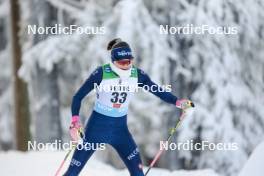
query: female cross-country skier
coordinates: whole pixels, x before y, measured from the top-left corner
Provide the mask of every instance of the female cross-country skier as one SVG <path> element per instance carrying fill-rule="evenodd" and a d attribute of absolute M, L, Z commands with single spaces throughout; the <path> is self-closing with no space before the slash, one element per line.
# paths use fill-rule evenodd
<path fill-rule="evenodd" d="M 133 87 L 141 87 L 146 86 L 150 87 L 149 91 L 164 101 L 182 109 L 187 108 L 190 101 L 185 99 L 178 100 L 177 97 L 169 92 L 163 91 L 157 91 L 162 89 L 150 79 L 148 75 L 140 69 L 135 67 L 133 64 L 133 58 L 131 48 L 127 43 L 118 38 L 109 42 L 107 49 L 111 51 L 111 62 L 97 68 L 89 77 L 73 97 L 72 106 L 72 116 L 70 129 L 70 133 L 73 140 L 78 140 L 79 135 L 78 131 L 83 127 L 80 122 L 79 113 L 82 99 L 93 89 L 95 84 L 101 86 L 107 86 L 111 88 L 107 89 L 100 89 L 96 88 L 96 101 L 91 115 L 84 131 L 84 137 L 83 142 L 86 142 L 90 144 L 109 144 L 116 150 L 128 169 L 131 176 L 144 176 L 142 168 L 142 164 L 139 151 L 127 127 L 127 116 L 128 106 L 133 94 Z M 84 149 L 76 149 L 74 153 L 69 167 L 64 176 L 78 176 L 84 166 L 95 150 L 93 149 L 88 150 Z M 155 87 L 158 89 L 150 89 Z M 119 90 L 118 84 L 121 88 Z"/>

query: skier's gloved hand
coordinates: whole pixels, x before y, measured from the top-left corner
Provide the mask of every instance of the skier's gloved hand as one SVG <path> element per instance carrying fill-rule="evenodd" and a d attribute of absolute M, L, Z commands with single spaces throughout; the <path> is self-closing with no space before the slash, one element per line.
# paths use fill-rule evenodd
<path fill-rule="evenodd" d="M 70 127 L 70 134 L 73 141 L 77 142 L 85 137 L 84 136 L 83 128 L 80 122 L 80 117 L 76 115 L 77 116 L 73 116 L 72 119 Z"/>
<path fill-rule="evenodd" d="M 189 108 L 194 107 L 194 106 L 193 102 L 187 99 L 180 99 L 176 101 L 176 107 L 180 109 L 185 110 Z"/>
<path fill-rule="evenodd" d="M 183 110 L 183 111 L 179 119 L 181 122 L 186 116 L 186 110 L 192 108 L 190 107 L 194 107 L 194 106 L 193 102 L 187 99 L 180 99 L 176 101 L 176 107 L 177 107 Z"/>

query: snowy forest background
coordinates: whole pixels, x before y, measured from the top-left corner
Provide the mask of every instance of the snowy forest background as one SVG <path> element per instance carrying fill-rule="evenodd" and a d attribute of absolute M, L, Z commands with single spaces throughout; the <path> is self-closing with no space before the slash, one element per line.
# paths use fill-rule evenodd
<path fill-rule="evenodd" d="M 91 72 L 98 66 L 109 61 L 109 54 L 106 50 L 107 42 L 116 37 L 120 37 L 132 46 L 135 57 L 136 64 L 151 76 L 154 81 L 160 84 L 172 84 L 173 92 L 179 97 L 187 97 L 194 101 L 196 105 L 195 111 L 186 119 L 177 132 L 174 142 L 180 141 L 193 140 L 197 142 L 204 140 L 212 142 L 237 142 L 240 150 L 234 151 L 167 151 L 157 166 L 172 169 L 193 169 L 212 168 L 218 173 L 229 176 L 237 175 L 243 165 L 253 150 L 264 138 L 264 0 L 216 0 L 212 1 L 196 0 L 171 0 L 165 1 L 153 0 L 23 0 L 16 4 L 18 0 L 0 0 L 0 150 L 25 150 L 25 140 L 35 140 L 39 142 L 52 142 L 57 139 L 69 141 L 68 127 L 71 115 L 70 111 L 71 99 L 74 93 Z M 131 104 L 129 115 L 129 127 L 138 144 L 145 164 L 151 160 L 158 149 L 160 140 L 166 138 L 169 128 L 173 126 L 180 113 L 175 107 L 168 105 L 152 95 L 139 91 Z M 159 24 L 174 26 L 180 26 L 186 24 L 217 26 L 234 26 L 238 28 L 238 35 L 159 35 Z M 27 26 L 33 24 L 40 26 L 52 26 L 56 24 L 67 26 L 74 24 L 81 26 L 104 26 L 107 34 L 99 35 L 27 35 Z M 123 166 L 116 153 L 110 149 L 104 152 L 97 152 L 98 158 L 119 168 Z M 90 94 L 83 103 L 81 111 L 82 122 L 86 122 L 93 107 L 94 94 Z M 19 24 L 19 28 L 15 29 L 11 19 Z"/>

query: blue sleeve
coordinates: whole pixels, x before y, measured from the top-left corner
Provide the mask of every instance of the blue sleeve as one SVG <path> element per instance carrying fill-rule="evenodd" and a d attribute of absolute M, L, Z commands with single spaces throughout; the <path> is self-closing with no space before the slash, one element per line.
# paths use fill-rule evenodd
<path fill-rule="evenodd" d="M 102 67 L 98 67 L 89 77 L 85 82 L 79 89 L 75 94 L 73 97 L 72 102 L 71 108 L 72 114 L 72 116 L 77 115 L 79 115 L 79 113 L 81 105 L 82 100 L 90 91 L 94 89 L 94 84 L 96 83 L 98 85 L 100 84 L 102 80 L 102 76 L 103 72 Z"/>
<path fill-rule="evenodd" d="M 149 87 L 151 87 L 155 88 L 154 90 L 150 89 L 148 89 L 148 91 L 155 95 L 164 101 L 171 104 L 175 105 L 177 100 L 177 97 L 172 94 L 172 93 L 165 90 L 161 87 L 154 83 L 146 73 L 140 69 L 138 69 L 138 83 L 139 87 L 143 87 L 145 85 Z M 158 91 L 158 90 L 162 90 L 163 91 Z"/>

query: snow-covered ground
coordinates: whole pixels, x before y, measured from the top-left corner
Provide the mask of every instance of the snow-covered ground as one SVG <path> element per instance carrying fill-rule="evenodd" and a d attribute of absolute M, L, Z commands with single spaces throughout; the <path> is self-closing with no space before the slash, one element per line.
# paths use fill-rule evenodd
<path fill-rule="evenodd" d="M 264 152 L 264 142 L 258 145 L 258 146 L 254 151 L 243 168 L 239 175 L 240 176 L 263 176 L 263 170 Z"/>
<path fill-rule="evenodd" d="M 50 176 L 55 175 L 56 170 L 63 159 L 65 155 L 65 152 L 26 152 L 26 153 L 14 151 L 8 152 L 1 152 L 0 155 L 1 175 L 8 176 Z M 103 163 L 99 161 L 94 158 L 92 158 L 87 164 L 80 175 L 83 176 L 129 176 L 128 172 L 125 170 L 117 170 L 110 166 Z M 185 171 L 181 170 L 182 171 L 176 171 L 172 172 L 162 169 L 153 169 L 149 175 L 150 176 L 218 176 L 214 171 L 210 170 Z M 69 162 L 64 165 L 68 166 Z M 66 168 L 65 166 L 63 172 Z"/>
<path fill-rule="evenodd" d="M 8 175 L 17 176 L 50 176 L 54 175 L 60 163 L 63 159 L 66 153 L 64 152 L 24 152 L 10 151 L 8 152 L 0 152 L 1 175 L 10 176 Z M 128 172 L 125 170 L 119 170 L 115 169 L 109 165 L 103 163 L 99 161 L 95 158 L 92 158 L 86 165 L 81 174 L 81 176 L 105 176 L 103 175 L 112 176 L 129 176 Z M 262 142 L 254 151 L 241 171 L 239 176 L 262 176 L 263 174 L 264 142 Z M 154 168 L 148 176 L 220 176 L 210 169 L 204 170 L 187 171 L 183 170 L 170 172 L 170 171 L 164 169 L 160 169 Z M 62 173 L 64 172 L 67 167 L 69 163 L 69 159 L 63 168 Z"/>

